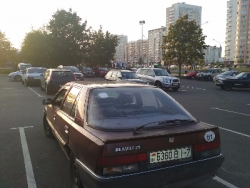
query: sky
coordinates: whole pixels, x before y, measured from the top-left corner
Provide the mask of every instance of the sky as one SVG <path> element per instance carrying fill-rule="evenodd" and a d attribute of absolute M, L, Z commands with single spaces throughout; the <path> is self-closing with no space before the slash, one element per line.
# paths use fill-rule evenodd
<path fill-rule="evenodd" d="M 170 7 L 173 4 L 180 2 L 184 2 L 187 4 L 202 6 L 202 24 L 203 34 L 207 36 L 205 41 L 207 45 L 218 46 L 222 46 L 224 53 L 226 26 L 227 0 L 187 0 L 183 1 L 169 0 L 88 0 L 0 0 L 0 31 L 4 33 L 7 39 L 12 43 L 13 47 L 20 49 L 25 36 L 33 29 L 38 29 L 44 25 L 48 24 L 54 13 L 58 10 L 64 9 L 68 11 L 71 8 L 73 12 L 76 12 L 78 16 L 82 18 L 82 21 L 87 21 L 87 26 L 91 26 L 94 30 L 98 30 L 101 25 L 104 32 L 108 31 L 113 34 L 128 36 L 128 41 L 133 41 L 141 39 L 142 33 L 142 26 L 138 24 L 140 20 L 145 20 L 145 24 L 143 26 L 143 35 L 147 38 L 148 34 L 148 30 L 156 29 L 166 25 L 166 8 Z"/>

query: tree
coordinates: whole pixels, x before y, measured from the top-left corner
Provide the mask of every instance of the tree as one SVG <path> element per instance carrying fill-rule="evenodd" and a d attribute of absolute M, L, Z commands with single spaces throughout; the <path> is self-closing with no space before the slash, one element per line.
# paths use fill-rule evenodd
<path fill-rule="evenodd" d="M 75 65 L 82 62 L 86 57 L 85 55 L 89 52 L 89 33 L 90 29 L 86 29 L 87 25 L 87 21 L 81 23 L 82 19 L 75 13 L 74 14 L 70 8 L 69 12 L 62 10 L 58 10 L 52 17 L 47 28 L 51 39 L 53 52 L 53 60 L 55 65 Z"/>
<path fill-rule="evenodd" d="M 186 16 L 181 17 L 177 20 L 175 24 L 171 25 L 170 24 L 169 30 L 166 37 L 165 35 L 163 38 L 163 43 L 162 48 L 164 52 L 163 55 L 163 60 L 166 61 L 170 61 L 177 62 L 179 67 L 179 77 L 181 74 L 181 70 L 182 64 L 187 64 L 191 65 L 199 59 L 202 59 L 204 54 L 203 55 L 203 50 L 208 46 L 206 45 L 205 44 L 205 37 L 207 36 L 204 36 L 202 30 L 199 25 L 197 25 L 195 21 L 188 21 L 188 15 L 184 15 Z"/>
<path fill-rule="evenodd" d="M 22 58 L 24 62 L 28 62 L 32 64 L 34 66 L 38 66 L 51 67 L 53 61 L 52 58 L 52 52 L 50 36 L 48 35 L 46 31 L 45 31 L 41 29 L 39 30 L 33 30 L 27 34 L 26 35 L 24 40 L 22 44 L 21 51 Z"/>
<path fill-rule="evenodd" d="M 12 45 L 9 40 L 5 37 L 5 34 L 0 31 L 0 66 L 5 66 L 8 62 L 12 62 L 16 60 L 14 59 L 17 59 L 17 54 L 18 56 L 17 50 L 13 47 L 12 46 Z"/>
<path fill-rule="evenodd" d="M 97 31 L 92 31 L 91 34 L 91 42 L 90 49 L 88 57 L 87 64 L 90 66 L 99 66 L 97 65 L 104 66 L 110 63 L 112 59 L 113 61 L 114 59 L 115 49 L 118 44 L 118 40 L 117 36 L 113 35 L 107 31 L 105 34 L 103 33 L 102 28 L 101 26 L 100 29 Z"/>

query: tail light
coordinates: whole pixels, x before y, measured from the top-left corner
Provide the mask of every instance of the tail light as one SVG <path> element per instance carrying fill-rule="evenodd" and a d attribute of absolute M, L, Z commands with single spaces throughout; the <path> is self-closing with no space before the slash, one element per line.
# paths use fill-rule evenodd
<path fill-rule="evenodd" d="M 205 143 L 201 144 L 198 144 L 193 146 L 194 156 L 196 160 L 204 159 L 207 158 L 220 155 L 221 152 L 220 147 L 220 141 L 214 141 L 212 142 Z"/>
<path fill-rule="evenodd" d="M 146 153 L 142 153 L 140 154 L 136 154 L 123 156 L 107 157 L 102 157 L 98 159 L 97 164 L 97 173 L 103 175 L 109 175 L 121 173 L 125 173 L 138 171 L 138 165 L 142 163 L 147 161 L 147 155 Z"/>

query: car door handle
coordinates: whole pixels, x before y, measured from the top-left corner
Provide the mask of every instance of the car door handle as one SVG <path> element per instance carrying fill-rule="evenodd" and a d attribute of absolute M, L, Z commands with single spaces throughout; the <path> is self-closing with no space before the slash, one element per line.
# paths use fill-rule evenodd
<path fill-rule="evenodd" d="M 68 135 L 68 130 L 69 128 L 66 124 L 64 127 L 66 135 L 67 133 Z"/>

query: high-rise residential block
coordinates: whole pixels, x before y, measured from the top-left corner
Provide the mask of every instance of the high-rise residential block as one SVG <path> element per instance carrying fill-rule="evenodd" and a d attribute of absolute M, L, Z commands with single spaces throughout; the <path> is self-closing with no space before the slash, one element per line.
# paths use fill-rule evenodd
<path fill-rule="evenodd" d="M 168 29 L 171 24 L 175 24 L 176 21 L 181 17 L 185 16 L 186 14 L 188 15 L 188 19 L 189 21 L 194 20 L 199 25 L 201 25 L 201 16 L 202 8 L 201 6 L 197 6 L 184 3 L 176 3 L 166 9 L 166 34 L 168 31 Z"/>
<path fill-rule="evenodd" d="M 227 12 L 226 29 L 226 34 L 225 45 L 225 49 L 224 60 L 228 62 L 233 61 L 234 59 L 235 51 L 236 27 L 237 9 L 237 0 L 229 0 L 227 3 Z"/>

